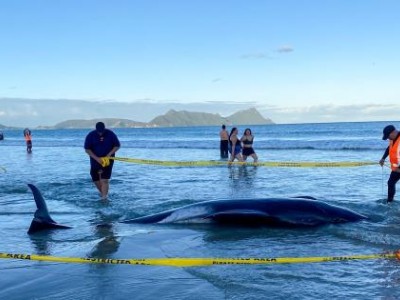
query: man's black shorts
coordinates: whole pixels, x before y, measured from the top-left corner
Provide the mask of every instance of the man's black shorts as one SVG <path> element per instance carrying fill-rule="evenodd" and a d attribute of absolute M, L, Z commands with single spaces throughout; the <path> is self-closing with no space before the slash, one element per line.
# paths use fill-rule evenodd
<path fill-rule="evenodd" d="M 97 168 L 91 168 L 90 172 L 91 178 L 92 176 L 92 181 L 99 181 L 101 176 L 101 179 L 110 179 L 111 177 L 113 164 L 110 161 L 110 165 L 104 168 L 103 167 Z"/>

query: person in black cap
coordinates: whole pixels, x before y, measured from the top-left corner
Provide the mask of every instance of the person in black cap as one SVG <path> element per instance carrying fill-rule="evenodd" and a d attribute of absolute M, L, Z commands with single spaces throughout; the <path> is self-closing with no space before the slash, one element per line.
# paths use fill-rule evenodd
<path fill-rule="evenodd" d="M 90 174 L 93 181 L 100 193 L 102 199 L 107 199 L 109 188 L 109 180 L 111 177 L 114 160 L 106 161 L 110 164 L 104 164 L 103 157 L 114 157 L 120 146 L 119 140 L 116 134 L 112 131 L 105 128 L 105 124 L 99 121 L 96 125 L 96 130 L 89 132 L 85 139 L 84 147 L 86 152 L 90 157 Z"/>
<path fill-rule="evenodd" d="M 389 140 L 389 145 L 386 149 L 379 163 L 383 167 L 385 160 L 389 155 L 390 162 L 390 166 L 392 171 L 389 178 L 388 183 L 387 181 L 388 187 L 388 196 L 387 201 L 391 203 L 394 199 L 394 196 L 396 192 L 396 184 L 400 179 L 400 144 L 399 133 L 393 125 L 387 125 L 383 130 L 383 135 L 382 140 Z"/>

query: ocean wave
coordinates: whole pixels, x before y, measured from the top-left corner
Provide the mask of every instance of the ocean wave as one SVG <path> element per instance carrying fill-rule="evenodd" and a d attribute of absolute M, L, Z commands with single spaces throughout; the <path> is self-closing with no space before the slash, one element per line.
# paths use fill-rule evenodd
<path fill-rule="evenodd" d="M 254 148 L 255 151 L 277 151 L 275 150 L 290 151 L 300 150 L 319 151 L 321 150 L 326 151 L 340 151 L 351 152 L 374 151 L 380 151 L 385 149 L 381 147 L 361 147 L 353 146 L 355 147 L 347 146 L 299 146 L 293 145 L 291 146 L 285 145 L 283 146 L 263 146 Z M 158 150 L 163 149 L 167 149 L 174 150 L 172 149 L 201 150 L 219 150 L 219 148 L 215 146 L 206 146 L 206 145 L 194 147 L 190 145 L 162 145 L 164 146 L 152 145 L 141 146 L 133 145 L 122 145 L 123 148 L 128 149 L 153 149 Z M 69 145 L 67 146 L 63 144 L 41 144 L 39 145 L 35 145 L 34 148 L 48 148 L 46 147 L 57 148 L 65 147 L 74 148 L 82 148 L 82 145 Z"/>

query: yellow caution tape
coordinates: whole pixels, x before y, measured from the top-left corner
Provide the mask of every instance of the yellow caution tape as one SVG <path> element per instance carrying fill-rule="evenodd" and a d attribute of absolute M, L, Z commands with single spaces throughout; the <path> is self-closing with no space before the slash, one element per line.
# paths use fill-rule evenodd
<path fill-rule="evenodd" d="M 218 161 L 167 161 L 157 160 L 141 159 L 118 157 L 108 157 L 111 159 L 123 162 L 142 164 L 163 166 L 174 167 L 195 167 L 218 166 L 241 165 L 252 166 L 275 167 L 309 167 L 307 168 L 316 167 L 324 167 L 328 168 L 337 167 L 356 167 L 374 165 L 379 164 L 376 162 L 369 161 L 351 162 L 349 161 L 341 162 L 277 162 L 272 161 L 266 162 L 259 162 L 255 163 L 251 162 L 242 162 L 234 161 L 236 162 Z"/>
<path fill-rule="evenodd" d="M 144 265 L 151 266 L 193 267 L 198 266 L 229 265 L 258 265 L 281 264 L 310 263 L 321 263 L 326 262 L 377 259 L 400 259 L 400 252 L 398 251 L 382 254 L 356 255 L 343 256 L 321 257 L 288 257 L 276 258 L 272 257 L 262 258 L 152 258 L 130 259 L 104 258 L 88 258 L 66 257 L 47 256 L 28 254 L 0 253 L 0 258 L 9 259 L 16 259 L 38 261 L 42 261 L 68 263 L 104 264 Z"/>

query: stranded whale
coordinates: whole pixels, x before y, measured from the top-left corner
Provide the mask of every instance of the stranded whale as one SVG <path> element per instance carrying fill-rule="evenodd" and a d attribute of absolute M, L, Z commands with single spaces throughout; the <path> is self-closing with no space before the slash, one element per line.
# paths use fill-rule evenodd
<path fill-rule="evenodd" d="M 121 221 L 125 223 L 213 223 L 243 225 L 295 226 L 314 226 L 335 223 L 353 222 L 368 218 L 367 217 L 345 208 L 328 204 L 324 202 L 316 200 L 310 197 L 297 197 L 293 198 L 277 198 L 255 199 L 225 200 L 206 201 L 159 213 L 142 217 Z"/>
<path fill-rule="evenodd" d="M 141 224 L 160 223 L 210 223 L 244 225 L 281 226 L 317 226 L 327 224 L 359 221 L 368 218 L 351 210 L 316 200 L 311 197 L 294 197 L 292 198 L 241 199 L 237 200 L 221 200 L 207 201 L 185 206 L 175 209 L 137 218 L 120 221 L 123 223 L 137 223 Z M 28 184 L 33 194 L 37 209 L 28 232 L 30 234 L 46 229 L 65 229 L 70 227 L 56 223 L 50 216 L 46 203 L 39 190 L 33 184 Z"/>
<path fill-rule="evenodd" d="M 32 191 L 37 208 L 35 212 L 34 217 L 32 221 L 29 229 L 27 234 L 32 234 L 39 231 L 46 229 L 67 229 L 72 227 L 62 225 L 57 223 L 51 218 L 47 208 L 46 202 L 45 201 L 37 187 L 31 184 L 27 184 Z"/>

